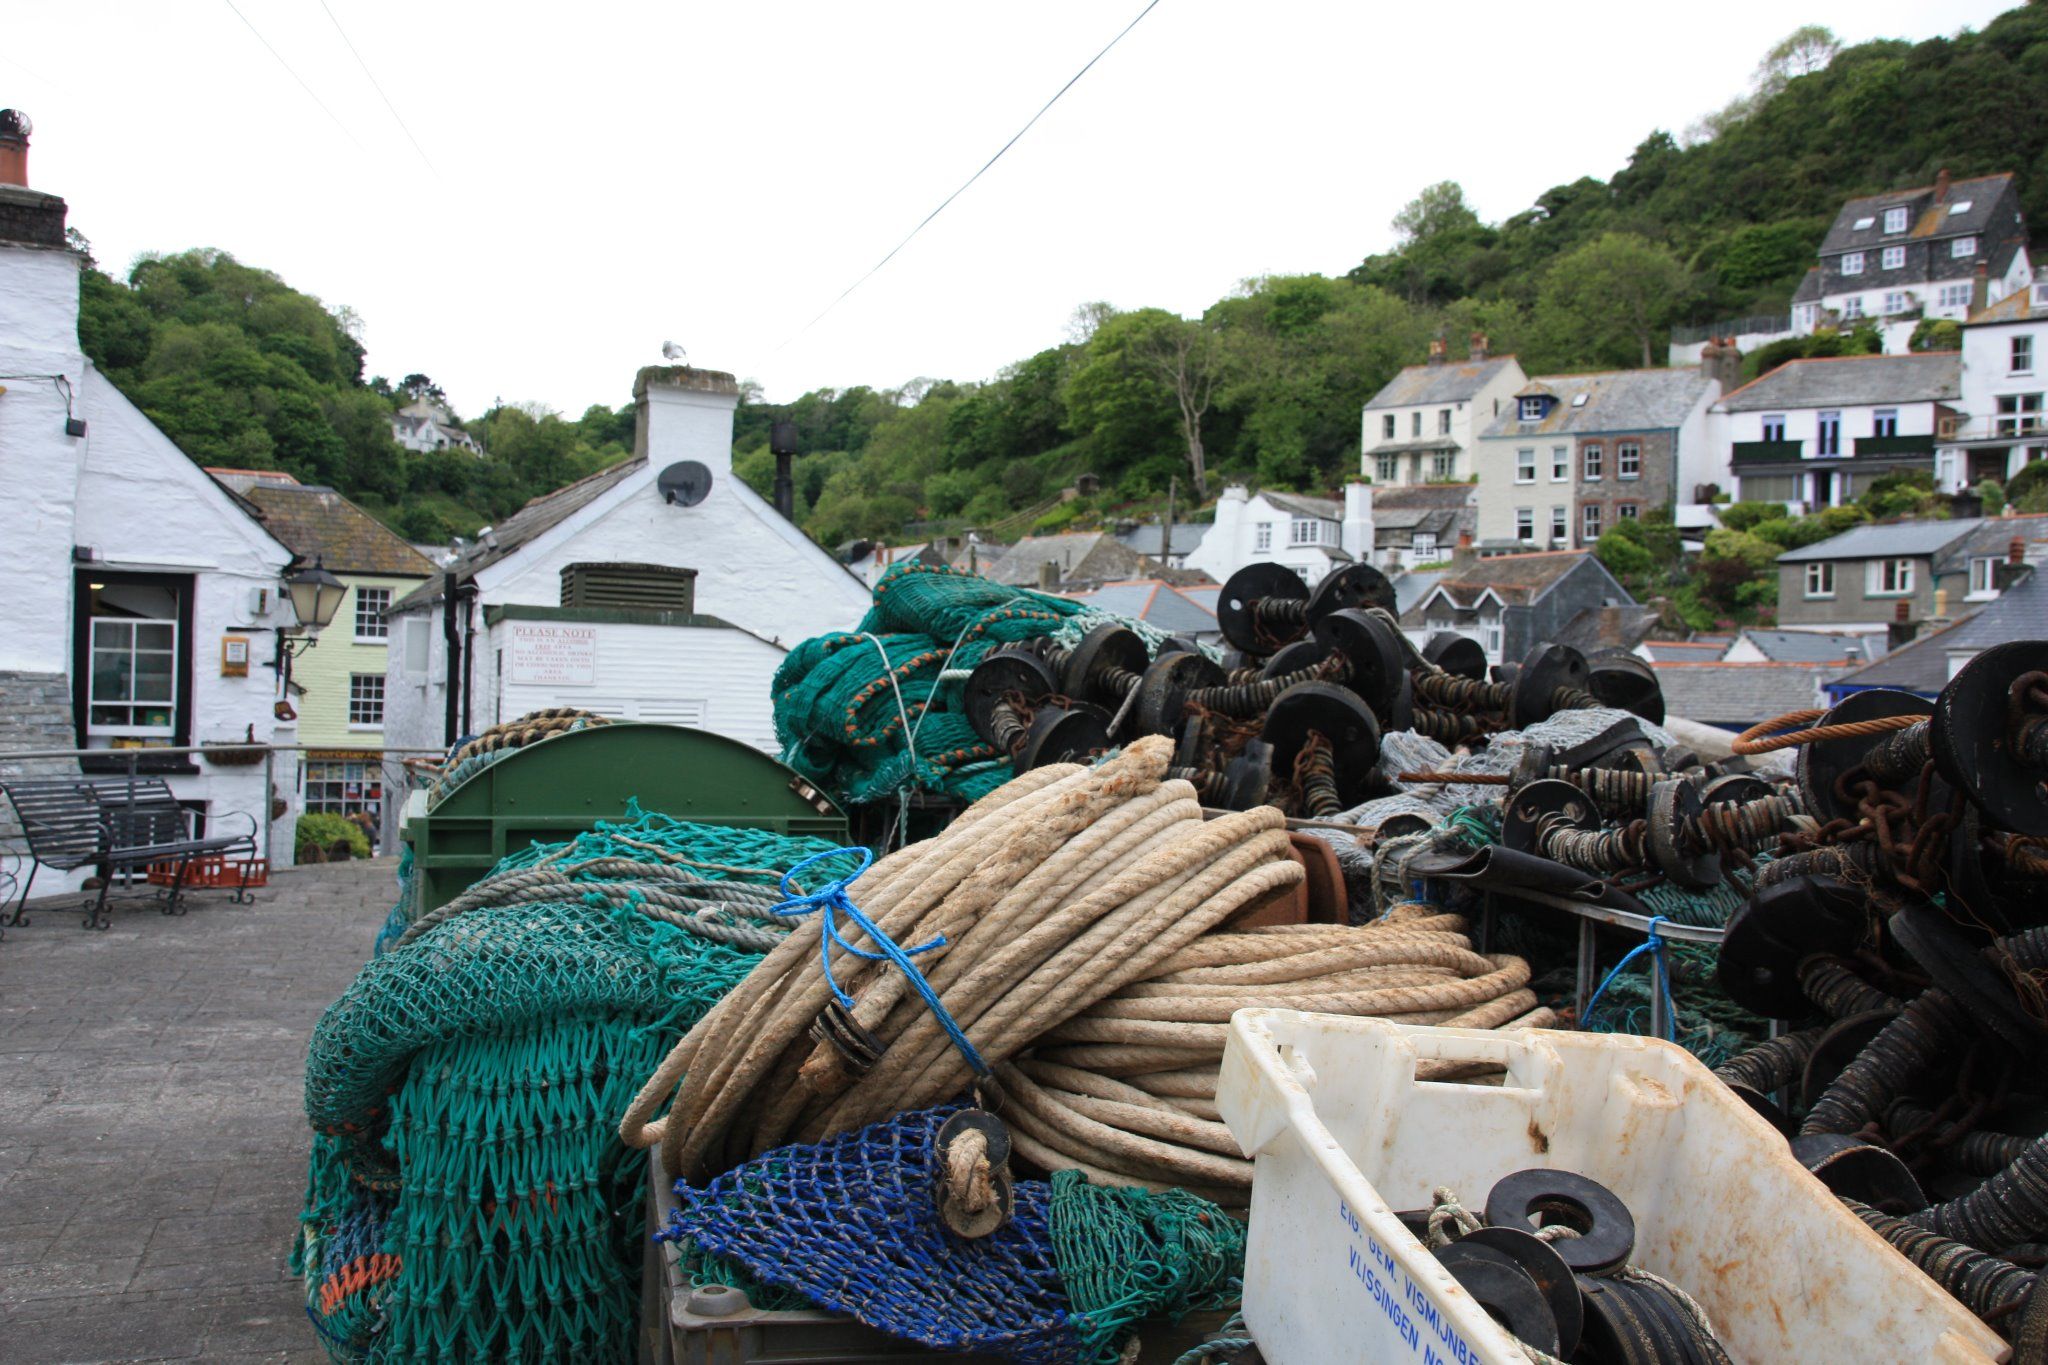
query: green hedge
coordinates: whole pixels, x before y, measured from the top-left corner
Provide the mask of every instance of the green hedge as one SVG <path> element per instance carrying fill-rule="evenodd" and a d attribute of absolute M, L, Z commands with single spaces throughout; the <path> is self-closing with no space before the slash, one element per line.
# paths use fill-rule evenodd
<path fill-rule="evenodd" d="M 304 849 L 310 845 L 319 847 L 323 852 L 338 842 L 346 842 L 353 857 L 368 858 L 371 852 L 368 837 L 362 829 L 344 816 L 330 813 L 302 814 L 296 823 L 294 849 Z"/>

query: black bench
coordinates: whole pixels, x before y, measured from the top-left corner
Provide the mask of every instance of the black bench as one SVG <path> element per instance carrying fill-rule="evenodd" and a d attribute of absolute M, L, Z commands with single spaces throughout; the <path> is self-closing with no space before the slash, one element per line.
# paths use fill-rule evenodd
<path fill-rule="evenodd" d="M 29 872 L 7 925 L 27 923 L 24 910 L 37 868 L 46 865 L 66 872 L 94 864 L 104 871 L 98 897 L 83 922 L 87 928 L 107 929 L 106 897 L 116 871 L 175 861 L 176 873 L 161 911 L 180 915 L 185 876 L 193 860 L 202 856 L 244 856 L 243 875 L 230 900 L 248 903 L 247 881 L 256 850 L 254 817 L 248 833 L 193 838 L 188 814 L 162 778 L 69 778 L 27 780 L 1 784 L 20 821 L 30 860 Z"/>

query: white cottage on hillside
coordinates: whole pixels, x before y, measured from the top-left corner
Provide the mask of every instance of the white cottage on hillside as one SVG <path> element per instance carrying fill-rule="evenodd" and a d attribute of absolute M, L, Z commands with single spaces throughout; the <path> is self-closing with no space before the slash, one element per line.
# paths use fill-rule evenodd
<path fill-rule="evenodd" d="M 1254 562 L 1276 562 L 1296 571 L 1311 585 L 1339 566 L 1371 557 L 1373 545 L 1372 487 L 1361 483 L 1347 484 L 1343 501 L 1272 491 L 1253 493 L 1240 484 L 1226 487 L 1218 501 L 1213 525 L 1184 560 L 1185 569 L 1206 573 L 1221 584 L 1238 570 Z"/>
<path fill-rule="evenodd" d="M 616 718 L 696 725 L 775 753 L 770 680 L 789 647 L 813 635 L 850 628 L 869 608 L 868 587 L 732 473 L 730 444 L 739 388 L 730 374 L 681 366 L 644 368 L 636 378 L 637 430 L 634 458 L 539 498 L 485 533 L 440 574 L 392 606 L 384 733 L 393 746 L 439 746 L 539 708 L 569 705 Z"/>
<path fill-rule="evenodd" d="M 195 755 L 147 752 L 238 739 L 294 743 L 294 728 L 275 719 L 277 630 L 293 623 L 279 590 L 294 556 L 127 400 L 83 355 L 77 330 L 82 257 L 65 243 L 65 201 L 25 186 L 25 131 L 1 110 L 0 155 L 0 221 L 0 551 L 0 777 L 125 772 L 128 750 L 142 750 L 139 771 L 164 778 L 191 814 L 194 832 L 236 833 L 270 818 L 264 766 L 217 765 Z M 8 762 L 5 751 L 93 750 L 80 761 Z M 290 861 L 290 793 L 271 849 L 277 861 Z M 35 888 L 64 889 L 63 877 L 44 871 Z M 0 833 L 13 834 L 11 810 L 0 801 Z"/>
<path fill-rule="evenodd" d="M 2048 458 L 2048 410 L 2044 410 L 2044 393 L 2048 393 L 2048 281 L 2042 279 L 1971 316 L 1963 330 L 1958 410 L 1940 420 L 1936 435 L 1936 485 L 1945 491 L 1961 491 L 1989 478 L 2003 483 L 2031 463 Z"/>

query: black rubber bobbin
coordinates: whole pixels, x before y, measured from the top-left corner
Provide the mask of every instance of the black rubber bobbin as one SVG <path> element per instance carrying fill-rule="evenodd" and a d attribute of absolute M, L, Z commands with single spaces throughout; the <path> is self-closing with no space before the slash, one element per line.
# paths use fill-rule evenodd
<path fill-rule="evenodd" d="M 1020 748 L 1012 756 L 1015 771 L 1026 772 L 1048 764 L 1081 760 L 1111 747 L 1107 714 L 1091 706 L 1078 705 L 1071 707 L 1043 706 L 1036 712 Z"/>
<path fill-rule="evenodd" d="M 1656 1330 L 1646 1304 L 1641 1302 L 1632 1285 L 1623 1280 L 1581 1277 L 1579 1282 L 1585 1313 L 1580 1353 L 1574 1359 L 1593 1365 L 1687 1365 L 1684 1358 L 1672 1353 L 1665 1334 Z"/>
<path fill-rule="evenodd" d="M 1330 648 L 1312 635 L 1281 648 L 1268 658 L 1258 672 L 1263 679 L 1279 678 L 1314 667 L 1329 655 Z"/>
<path fill-rule="evenodd" d="M 1463 1238 L 1432 1251 L 1435 1257 L 1484 1310 L 1518 1340 L 1554 1358 L 1560 1352 L 1560 1334 L 1549 1298 L 1517 1261 L 1501 1251 Z"/>
<path fill-rule="evenodd" d="M 1144 641 L 1130 628 L 1110 623 L 1092 628 L 1069 653 L 1060 671 L 1060 688 L 1067 696 L 1115 708 L 1121 706 L 1150 662 Z"/>
<path fill-rule="evenodd" d="M 2006 860 L 2000 859 L 1984 846 L 1984 816 L 1977 806 L 1966 804 L 1947 842 L 1947 890 L 1952 910 L 1963 910 L 1962 918 L 1974 919 L 2002 936 L 2035 919 L 2039 913 L 2032 903 L 2040 897 L 2040 884 L 2016 873 Z"/>
<path fill-rule="evenodd" d="M 1273 769 L 1274 748 L 1262 739 L 1253 739 L 1248 741 L 1238 755 L 1229 760 L 1224 767 L 1221 800 L 1225 808 L 1239 811 L 1248 810 L 1266 803 Z"/>
<path fill-rule="evenodd" d="M 992 653 L 973 669 L 966 682 L 963 693 L 964 709 L 976 733 L 986 742 L 996 743 L 995 711 L 1011 694 L 1019 695 L 1032 704 L 1059 691 L 1059 679 L 1051 664 L 1034 652 L 1004 648 Z"/>
<path fill-rule="evenodd" d="M 1764 799 L 1777 794 L 1777 789 L 1770 783 L 1750 773 L 1727 773 L 1708 780 L 1700 789 L 1701 802 L 1706 805 L 1737 804 Z"/>
<path fill-rule="evenodd" d="M 1373 711 L 1349 690 L 1330 683 L 1303 682 L 1286 689 L 1269 709 L 1260 738 L 1271 746 L 1269 770 L 1285 782 L 1291 779 L 1296 758 L 1314 734 L 1319 734 L 1330 746 L 1338 797 L 1344 809 L 1356 805 L 1370 787 L 1379 759 L 1381 732 Z"/>
<path fill-rule="evenodd" d="M 1865 895 L 1840 879 L 1815 875 L 1791 878 L 1758 891 L 1728 920 L 1716 969 L 1716 984 L 1736 1005 L 1767 1018 L 1796 1019 L 1814 1011 L 1799 980 L 1799 965 L 1815 954 L 1848 955 L 1872 936 L 1873 930 Z"/>
<path fill-rule="evenodd" d="M 1892 937 L 1977 1025 L 2024 1055 L 2035 1055 L 2048 1045 L 2048 1031 L 2023 1005 L 2013 981 L 1986 957 L 1981 936 L 1973 936 L 1930 904 L 1905 906 L 1887 922 Z"/>
<path fill-rule="evenodd" d="M 1250 656 L 1264 657 L 1278 645 L 1300 637 L 1307 625 L 1306 612 L 1309 589 L 1301 577 L 1292 570 L 1276 563 L 1264 562 L 1247 565 L 1230 576 L 1218 596 L 1217 615 L 1219 628 L 1230 644 Z M 1261 607 L 1261 603 L 1297 602 L 1302 604 L 1300 626 L 1280 624 L 1272 607 Z"/>
<path fill-rule="evenodd" d="M 1173 734 L 1179 730 L 1189 693 L 1201 688 L 1225 685 L 1227 676 L 1221 667 L 1199 652 L 1161 654 L 1143 673 L 1139 686 L 1134 718 L 1137 731 L 1143 734 Z"/>
<path fill-rule="evenodd" d="M 1860 766 L 1868 751 L 1887 737 L 1883 733 L 1817 741 L 1800 747 L 1795 771 L 1806 810 L 1824 823 L 1839 818 L 1856 818 L 1855 804 L 1837 795 L 1839 779 Z M 1932 714 L 1932 705 L 1913 694 L 1889 689 L 1869 689 L 1851 694 L 1814 723 L 1815 727 L 1844 724 L 1898 716 L 1926 716 Z"/>
<path fill-rule="evenodd" d="M 1801 1105 L 1809 1109 L 1874 1037 L 1898 1014 L 1896 1010 L 1882 1009 L 1851 1015 L 1830 1025 L 1815 1043 L 1802 1071 L 1798 1091 Z"/>
<path fill-rule="evenodd" d="M 1412 703 L 1404 643 L 1382 619 L 1358 610 L 1337 610 L 1317 620 L 1314 629 L 1317 640 L 1344 658 L 1347 669 L 1343 684 L 1366 703 L 1385 730 L 1408 729 L 1412 723 Z"/>
<path fill-rule="evenodd" d="M 1422 648 L 1421 653 L 1424 659 L 1446 673 L 1475 681 L 1485 681 L 1487 662 L 1484 649 L 1477 641 L 1454 632 L 1442 631 L 1432 635 Z"/>
<path fill-rule="evenodd" d="M 1569 645 L 1550 643 L 1536 645 L 1524 658 L 1514 680 L 1509 717 L 1514 729 L 1524 729 L 1554 714 L 1559 708 L 1556 696 L 1560 689 L 1569 688 L 1586 691 L 1590 680 L 1590 668 L 1584 654 Z"/>
<path fill-rule="evenodd" d="M 1574 830 L 1595 831 L 1601 827 L 1600 816 L 1592 798 L 1574 784 L 1561 779 L 1545 778 L 1528 784 L 1513 793 L 1503 807 L 1501 842 L 1511 850 L 1541 855 L 1541 835 L 1546 825 L 1561 824 Z"/>
<path fill-rule="evenodd" d="M 1943 689 L 1934 705 L 1931 741 L 1932 755 L 1942 775 L 2002 827 L 2025 835 L 2048 836 L 2048 764 L 2029 760 L 2028 748 L 2037 756 L 2048 751 L 2048 716 L 2022 709 L 2018 726 L 2014 726 L 2011 690 L 2014 680 L 2025 674 L 2048 670 L 2048 640 L 2009 641 L 1975 655 Z"/>
<path fill-rule="evenodd" d="M 1587 688 L 1608 707 L 1628 711 L 1654 724 L 1662 724 L 1667 713 L 1658 674 L 1647 662 L 1627 650 L 1607 649 L 1588 655 L 1589 678 Z"/>
<path fill-rule="evenodd" d="M 1716 848 L 1691 846 L 1684 836 L 1687 823 L 1697 820 L 1704 808 L 1699 788 L 1690 781 L 1674 777 L 1654 784 L 1647 820 L 1649 850 L 1659 869 L 1675 884 L 1702 891 L 1718 885 L 1722 878 L 1722 856 Z"/>
<path fill-rule="evenodd" d="M 1552 1243 L 1553 1248 L 1576 1275 L 1602 1275 L 1623 1266 L 1635 1247 L 1635 1227 L 1632 1215 L 1623 1201 L 1603 1184 L 1571 1171 L 1535 1168 L 1501 1177 L 1489 1192 L 1485 1209 L 1486 1223 L 1520 1230 L 1538 1226 L 1536 1219 L 1570 1224 L 1581 1235 Z"/>
<path fill-rule="evenodd" d="M 1903 1216 L 1925 1209 L 1929 1203 L 1917 1180 L 1899 1157 L 1890 1151 L 1855 1137 L 1830 1133 L 1816 1133 L 1795 1137 L 1790 1144 L 1792 1155 L 1837 1196 L 1854 1199 L 1887 1213 Z"/>
<path fill-rule="evenodd" d="M 1557 1333 L 1558 1348 L 1553 1354 L 1567 1358 L 1577 1347 L 1583 1325 L 1583 1303 L 1573 1272 L 1551 1244 L 1529 1232 L 1509 1227 L 1482 1227 L 1461 1237 L 1454 1245 L 1480 1246 L 1501 1253 L 1516 1263 L 1546 1297 Z"/>

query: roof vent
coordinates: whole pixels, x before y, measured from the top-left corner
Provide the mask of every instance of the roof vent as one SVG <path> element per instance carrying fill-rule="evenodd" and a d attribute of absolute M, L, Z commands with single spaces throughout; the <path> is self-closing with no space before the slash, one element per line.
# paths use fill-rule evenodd
<path fill-rule="evenodd" d="M 1874 216 L 1867 216 L 1855 219 L 1852 230 L 1866 230 L 1874 226 L 1876 220 Z"/>
<path fill-rule="evenodd" d="M 578 562 L 561 569 L 560 606 L 567 608 L 605 608 L 626 610 L 693 613 L 695 569 L 650 564 Z"/>
<path fill-rule="evenodd" d="M 1588 400 L 1588 395 L 1582 392 L 1574 395 L 1571 401 L 1571 406 L 1575 408 L 1584 407 Z"/>
<path fill-rule="evenodd" d="M 1954 215 L 1968 212 L 1973 206 L 1973 201 L 1969 200 L 1957 201 L 1949 207 L 1949 214 Z"/>

